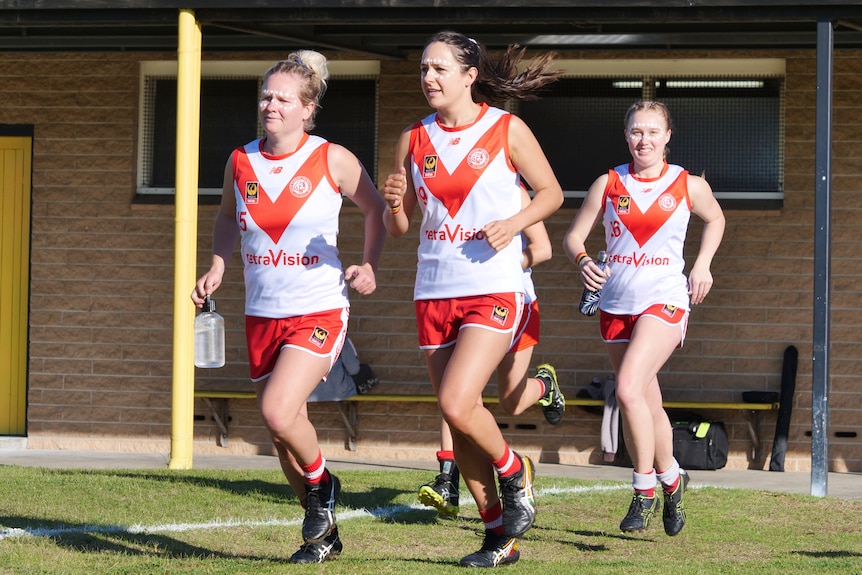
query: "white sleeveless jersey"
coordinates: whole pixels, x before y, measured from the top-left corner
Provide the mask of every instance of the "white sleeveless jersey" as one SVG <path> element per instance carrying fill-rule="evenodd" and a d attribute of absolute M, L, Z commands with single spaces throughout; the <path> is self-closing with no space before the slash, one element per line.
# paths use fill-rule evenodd
<path fill-rule="evenodd" d="M 322 138 L 306 135 L 296 152 L 282 156 L 270 156 L 262 152 L 262 140 L 258 139 L 234 151 L 232 158 L 238 222 L 241 232 L 242 245 L 241 252 L 244 265 L 247 315 L 272 318 L 293 317 L 348 306 L 347 291 L 336 242 L 342 197 L 329 172 L 327 161 L 328 142 Z"/>
<path fill-rule="evenodd" d="M 630 173 L 630 165 L 622 165 L 610 170 L 603 202 L 603 221 L 611 274 L 602 291 L 600 308 L 608 313 L 620 315 L 635 315 L 658 303 L 689 309 L 689 299 L 684 268 L 683 249 L 690 217 L 691 204 L 687 189 L 687 171 L 677 165 L 666 165 L 660 177 L 648 180 L 637 178 Z"/>
<path fill-rule="evenodd" d="M 509 218 L 521 210 L 520 177 L 509 159 L 508 128 L 511 114 L 484 104 L 477 121 L 467 127 L 445 128 L 437 123 L 435 113 L 412 126 L 410 137 L 410 153 L 413 181 L 422 215 L 414 300 L 460 297 L 496 293 L 525 291 L 521 265 L 521 237 L 515 237 L 506 248 L 497 252 L 488 244 L 482 229 L 488 222 Z"/>

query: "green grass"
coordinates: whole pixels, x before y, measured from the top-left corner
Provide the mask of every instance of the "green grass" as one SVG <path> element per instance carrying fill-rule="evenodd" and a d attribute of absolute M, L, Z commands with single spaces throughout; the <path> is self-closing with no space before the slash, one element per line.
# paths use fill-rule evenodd
<path fill-rule="evenodd" d="M 363 575 L 464 573 L 457 560 L 481 545 L 481 527 L 474 505 L 464 504 L 458 520 L 438 519 L 433 511 L 414 507 L 417 486 L 429 479 L 426 471 L 341 471 L 343 489 L 338 521 L 345 550 L 339 559 L 320 565 L 299 566 L 285 563 L 300 541 L 301 509 L 279 472 L 270 470 L 120 471 L 59 470 L 0 466 L 0 573 L 29 574 L 356 574 Z M 596 574 L 619 575 L 635 573 L 682 574 L 862 574 L 862 502 L 745 490 L 694 488 L 687 493 L 688 524 L 678 537 L 668 538 L 659 523 L 643 534 L 631 537 L 616 529 L 629 504 L 629 488 L 619 483 L 602 483 L 538 476 L 536 482 L 539 513 L 535 527 L 522 539 L 520 563 L 492 571 L 510 574 Z"/>

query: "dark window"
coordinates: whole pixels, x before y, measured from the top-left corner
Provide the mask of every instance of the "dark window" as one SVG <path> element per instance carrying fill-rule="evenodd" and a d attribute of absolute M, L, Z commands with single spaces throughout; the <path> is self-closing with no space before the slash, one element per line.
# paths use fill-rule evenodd
<path fill-rule="evenodd" d="M 553 84 L 549 91 L 543 93 L 541 99 L 520 103 L 519 115 L 529 126 L 539 141 L 564 190 L 585 192 L 600 174 L 625 161 L 628 156 L 628 150 L 623 133 L 623 118 L 628 107 L 640 98 L 640 87 L 619 89 L 614 87 L 614 81 L 609 79 L 579 79 L 565 78 Z"/>
<path fill-rule="evenodd" d="M 359 80 L 336 79 L 331 81 L 321 102 L 322 105 L 315 118 L 315 127 L 311 132 L 332 142 L 343 146 L 355 154 L 375 181 L 376 167 L 376 81 L 367 79 Z"/>
<path fill-rule="evenodd" d="M 782 171 L 783 160 L 781 130 L 781 83 L 778 79 L 728 81 L 724 79 L 706 80 L 700 78 L 664 80 L 657 87 L 656 98 L 669 106 L 675 127 L 670 145 L 669 160 L 685 167 L 693 174 L 704 175 L 717 195 L 757 194 L 761 192 L 783 192 Z M 747 84 L 751 87 L 736 87 Z"/>
<path fill-rule="evenodd" d="M 258 81 L 253 79 L 201 79 L 199 165 L 199 188 L 222 188 L 225 163 L 231 151 L 255 137 L 257 122 Z M 153 142 L 150 187 L 159 188 L 175 188 L 177 83 L 175 79 L 155 80 L 155 95 L 153 113 Z"/>
<path fill-rule="evenodd" d="M 782 101 L 783 80 L 779 78 L 666 78 L 565 78 L 554 84 L 539 100 L 519 103 L 516 111 L 533 130 L 544 150 L 568 198 L 582 198 L 595 178 L 610 168 L 631 160 L 623 133 L 623 120 L 628 107 L 639 99 L 656 99 L 668 104 L 674 126 L 672 138 L 668 148 L 668 161 L 681 165 L 694 174 L 705 176 L 721 203 L 769 207 L 780 206 L 783 195 L 783 124 Z"/>
<path fill-rule="evenodd" d="M 260 90 L 259 79 L 215 78 L 201 79 L 201 100 L 199 186 L 202 194 L 221 192 L 225 164 L 231 151 L 261 135 L 258 122 L 257 106 Z M 330 81 L 312 132 L 353 151 L 373 176 L 376 162 L 376 79 L 335 78 Z M 172 194 L 175 184 L 176 140 L 176 78 L 146 78 L 146 91 L 142 145 L 141 180 L 140 193 Z"/>

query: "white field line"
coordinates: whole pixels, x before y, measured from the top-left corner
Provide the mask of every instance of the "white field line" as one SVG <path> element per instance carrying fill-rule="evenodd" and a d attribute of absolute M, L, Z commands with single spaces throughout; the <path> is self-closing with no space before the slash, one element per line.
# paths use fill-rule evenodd
<path fill-rule="evenodd" d="M 115 525 L 83 525 L 48 527 L 0 528 L 0 540 L 28 537 L 53 537 L 80 533 L 111 534 L 139 534 L 172 533 L 241 527 L 251 528 L 275 526 L 298 526 L 302 524 L 302 518 L 289 519 L 248 520 L 238 519 L 216 520 L 197 523 L 174 523 L 145 526 L 140 524 L 127 526 Z M 427 510 L 430 509 L 417 503 L 409 505 L 393 505 L 369 509 L 347 509 L 338 511 L 338 522 L 363 517 L 389 517 L 417 509 Z M 628 484 L 614 484 L 579 487 L 553 487 L 534 490 L 537 497 L 567 494 L 584 494 L 607 491 L 630 489 Z M 461 499 L 461 506 L 476 504 L 470 496 Z"/>

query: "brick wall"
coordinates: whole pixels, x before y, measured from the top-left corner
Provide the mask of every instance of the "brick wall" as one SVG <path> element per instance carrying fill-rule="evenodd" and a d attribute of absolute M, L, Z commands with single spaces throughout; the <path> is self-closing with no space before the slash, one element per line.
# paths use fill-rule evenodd
<path fill-rule="evenodd" d="M 0 124 L 35 124 L 28 428 L 30 448 L 170 451 L 172 305 L 174 212 L 172 207 L 134 204 L 138 105 L 138 60 L 171 58 L 174 54 L 0 54 Z M 786 469 L 810 468 L 813 270 L 815 52 L 697 52 L 673 53 L 678 58 L 737 57 L 786 57 L 785 207 L 779 211 L 728 211 L 726 237 L 712 268 L 717 283 L 707 301 L 693 311 L 685 347 L 677 351 L 660 374 L 666 398 L 735 400 L 743 390 L 779 390 L 783 349 L 792 344 L 799 348 L 799 368 Z M 858 437 L 835 437 L 862 432 L 862 359 L 859 355 L 862 302 L 855 216 L 862 205 L 857 154 L 862 126 L 862 101 L 858 98 L 862 52 L 838 51 L 835 60 L 835 120 L 833 220 L 830 469 L 862 472 L 862 446 Z M 382 380 L 378 391 L 431 393 L 422 358 L 417 349 L 411 297 L 416 258 L 416 233 L 388 241 L 378 276 L 379 289 L 371 297 L 352 296 L 351 331 L 362 360 L 373 365 Z M 554 363 L 567 396 L 611 371 L 594 320 L 579 316 L 574 305 L 582 287 L 561 249 L 561 240 L 575 212 L 564 208 L 546 222 L 556 254 L 533 273 L 543 311 L 542 338 L 533 361 Z M 359 403 L 359 451 L 347 452 L 342 421 L 331 403 L 310 406 L 328 457 L 431 459 L 436 448 L 439 418 L 434 404 Z M 543 461 L 599 462 L 599 417 L 571 407 L 562 425 L 549 427 L 536 408 L 517 419 L 499 416 L 513 445 Z M 381 63 L 378 172 L 380 181 L 390 172 L 396 138 L 403 128 L 429 111 L 417 85 L 416 58 L 407 63 L 385 61 Z M 228 364 L 224 369 L 197 372 L 197 386 L 234 388 L 248 385 L 242 326 L 243 302 L 241 264 L 235 257 L 216 300 L 228 324 Z M 229 453 L 272 452 L 252 400 L 231 400 Z M 751 462 L 746 413 L 714 412 L 729 425 L 732 467 L 764 467 L 767 461 Z M 361 218 L 356 208 L 345 206 L 340 241 L 345 263 L 351 263 L 361 252 Z M 217 431 L 206 405 L 196 402 L 195 452 L 226 452 L 214 443 Z M 199 272 L 208 265 L 214 207 L 202 205 L 199 211 Z M 563 53 L 566 58 L 667 57 L 664 52 Z M 762 450 L 769 456 L 776 414 L 761 416 Z M 700 226 L 694 221 L 687 250 L 693 255 L 699 240 Z M 597 230 L 588 247 L 597 251 L 601 238 Z"/>

